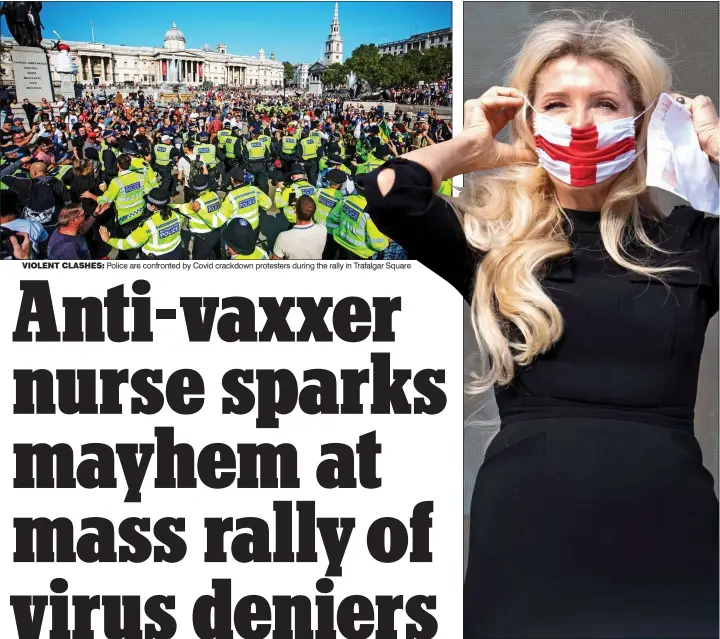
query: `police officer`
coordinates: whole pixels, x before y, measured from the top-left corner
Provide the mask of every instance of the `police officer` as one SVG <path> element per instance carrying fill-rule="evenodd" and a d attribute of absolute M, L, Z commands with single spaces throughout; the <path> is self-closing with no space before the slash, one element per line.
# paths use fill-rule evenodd
<path fill-rule="evenodd" d="M 338 169 L 331 169 L 326 176 L 327 186 L 318 189 L 314 197 L 316 204 L 316 209 L 313 218 L 315 223 L 325 225 L 330 214 L 335 208 L 342 205 L 343 199 L 343 195 L 341 190 L 347 178 L 345 173 Z M 334 241 L 333 232 L 329 231 L 327 236 L 325 248 L 322 255 L 322 259 L 334 259 L 337 252 L 337 245 Z"/>
<path fill-rule="evenodd" d="M 104 193 L 97 199 L 98 205 L 95 215 L 99 215 L 109 208 L 110 204 L 114 203 L 116 212 L 113 228 L 114 234 L 120 237 L 126 237 L 140 225 L 145 208 L 145 197 L 152 189 L 145 174 L 141 171 L 131 171 L 132 158 L 126 154 L 121 154 L 117 160 L 118 176 L 113 179 Z M 124 250 L 128 258 L 133 259 L 137 254 L 137 249 Z"/>
<path fill-rule="evenodd" d="M 243 154 L 243 140 L 238 127 L 233 127 L 231 130 L 231 135 L 227 136 L 226 135 L 224 148 L 225 156 L 226 175 L 242 160 Z"/>
<path fill-rule="evenodd" d="M 226 139 L 232 134 L 232 127 L 230 121 L 225 121 L 221 130 L 217 134 L 216 138 L 218 142 L 218 146 L 224 148 L 226 143 Z"/>
<path fill-rule="evenodd" d="M 291 166 L 289 178 L 290 178 L 290 184 L 286 186 L 283 182 L 278 182 L 275 194 L 275 204 L 277 208 L 283 212 L 290 226 L 294 225 L 296 221 L 295 202 L 302 195 L 307 195 L 311 197 L 315 195 L 316 189 L 307 181 L 304 169 L 301 164 L 297 163 Z"/>
<path fill-rule="evenodd" d="M 328 134 L 323 131 L 323 125 L 321 121 L 315 121 L 313 128 L 310 132 L 310 137 L 315 138 L 318 143 L 319 147 L 321 150 L 329 139 Z"/>
<path fill-rule="evenodd" d="M 71 184 L 75 175 L 73 168 L 73 155 L 69 153 L 65 153 L 59 157 L 56 164 L 49 170 L 47 174 L 60 180 L 68 191 L 70 190 Z"/>
<path fill-rule="evenodd" d="M 210 139 L 209 135 L 205 130 L 198 133 L 199 142 L 195 147 L 195 154 L 204 162 L 208 169 L 208 175 L 211 187 L 216 188 L 221 184 L 224 179 L 224 164 L 221 163 L 225 160 L 225 155 L 223 151 L 209 141 Z"/>
<path fill-rule="evenodd" d="M 311 184 L 317 184 L 318 168 L 318 157 L 320 150 L 320 146 L 316 137 L 310 137 L 309 132 L 304 130 L 300 142 L 296 151 L 296 158 L 302 161 L 306 169 L 307 177 Z"/>
<path fill-rule="evenodd" d="M 383 165 L 383 164 L 393 157 L 393 153 L 391 151 L 389 146 L 385 144 L 381 144 L 376 147 L 375 151 L 369 154 L 366 162 L 357 166 L 356 175 L 360 175 L 369 173 Z"/>
<path fill-rule="evenodd" d="M 157 188 L 159 184 L 157 176 L 148 162 L 142 157 L 140 157 L 140 150 L 135 141 L 129 141 L 124 144 L 122 152 L 132 157 L 130 170 L 140 172 L 146 177 L 151 188 Z"/>
<path fill-rule="evenodd" d="M 299 143 L 299 138 L 296 133 L 294 127 L 288 127 L 285 134 L 281 139 L 281 151 L 280 158 L 282 161 L 282 167 L 286 172 L 295 161 L 297 147 Z"/>
<path fill-rule="evenodd" d="M 370 259 L 376 252 L 384 250 L 389 244 L 388 238 L 380 232 L 366 211 L 367 202 L 364 196 L 364 191 L 361 185 L 356 184 L 356 193 L 344 198 L 342 204 L 333 209 L 327 217 L 326 224 L 329 233 L 333 232 L 334 240 L 338 247 L 338 259 Z"/>
<path fill-rule="evenodd" d="M 268 155 L 267 145 L 257 137 L 262 133 L 258 124 L 250 132 L 250 140 L 245 145 L 243 152 L 244 164 L 248 171 L 253 175 L 258 188 L 268 196 L 269 190 L 266 162 Z"/>
<path fill-rule="evenodd" d="M 140 250 L 144 256 L 154 259 L 183 259 L 183 249 L 181 239 L 181 216 L 169 206 L 170 196 L 163 188 L 154 188 L 146 197 L 148 214 L 143 217 L 141 222 L 134 231 L 124 238 L 112 238 L 107 228 L 101 225 L 99 232 L 101 239 L 110 246 L 122 251 Z"/>
<path fill-rule="evenodd" d="M 102 135 L 102 140 L 100 152 L 100 167 L 106 183 L 118 175 L 118 171 L 116 167 L 116 159 L 120 154 L 117 133 L 110 129 L 106 129 Z"/>
<path fill-rule="evenodd" d="M 266 260 L 270 259 L 269 253 L 256 244 L 255 232 L 249 222 L 245 218 L 239 217 L 229 221 L 223 230 L 222 235 L 222 241 L 224 252 L 228 259 L 241 260 Z"/>
<path fill-rule="evenodd" d="M 240 167 L 234 167 L 229 174 L 229 188 L 221 206 L 221 214 L 224 219 L 229 220 L 240 218 L 246 219 L 254 232 L 256 241 L 260 231 L 260 223 L 261 209 L 267 212 L 272 206 L 272 199 L 252 184 L 252 175 L 246 172 Z"/>
<path fill-rule="evenodd" d="M 349 195 L 354 192 L 354 184 L 352 180 L 352 173 L 348 167 L 346 167 L 339 155 L 332 155 L 327 158 L 327 166 L 324 170 L 320 172 L 316 186 L 318 188 L 325 188 L 329 187 L 329 183 L 327 177 L 332 170 L 339 170 L 346 176 L 341 189 L 342 195 Z"/>
<path fill-rule="evenodd" d="M 272 153 L 272 139 L 270 129 L 266 127 L 258 136 L 257 139 L 265 144 L 267 149 L 268 155 L 269 157 Z"/>
<path fill-rule="evenodd" d="M 176 186 L 172 171 L 180 155 L 178 149 L 171 144 L 172 138 L 168 135 L 161 136 L 161 142 L 153 147 L 151 155 L 152 161 L 152 166 L 160 177 L 162 186 L 167 190 L 171 197 L 175 192 Z"/>
<path fill-rule="evenodd" d="M 189 237 L 192 241 L 192 259 L 211 259 L 220 257 L 220 241 L 221 231 L 226 221 L 221 212 L 221 205 L 219 197 L 210 187 L 208 176 L 204 174 L 197 174 L 192 181 L 192 190 L 198 197 L 187 204 L 180 205 L 178 211 L 189 219 L 188 228 Z M 191 248 L 188 241 L 188 250 Z"/>

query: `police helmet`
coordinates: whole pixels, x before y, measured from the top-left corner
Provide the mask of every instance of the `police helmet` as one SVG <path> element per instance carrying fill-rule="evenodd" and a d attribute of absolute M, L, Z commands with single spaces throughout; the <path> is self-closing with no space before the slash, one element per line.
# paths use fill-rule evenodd
<path fill-rule="evenodd" d="M 251 225 L 245 218 L 237 217 L 228 222 L 222 232 L 222 243 L 237 253 L 243 255 L 249 255 L 254 251 L 256 241 L 255 232 Z"/>

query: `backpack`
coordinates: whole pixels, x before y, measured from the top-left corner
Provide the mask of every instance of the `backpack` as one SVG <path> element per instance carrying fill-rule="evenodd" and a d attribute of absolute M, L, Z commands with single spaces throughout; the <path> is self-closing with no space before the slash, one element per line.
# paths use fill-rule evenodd
<path fill-rule="evenodd" d="M 184 158 L 190 165 L 190 169 L 188 177 L 188 184 L 192 185 L 193 180 L 197 175 L 205 173 L 203 171 L 204 164 L 201 160 L 197 158 L 193 160 L 187 155 L 185 155 Z"/>

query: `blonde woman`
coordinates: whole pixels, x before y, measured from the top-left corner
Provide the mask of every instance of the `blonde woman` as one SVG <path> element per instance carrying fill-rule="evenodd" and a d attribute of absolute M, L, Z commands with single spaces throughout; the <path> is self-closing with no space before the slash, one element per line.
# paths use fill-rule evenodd
<path fill-rule="evenodd" d="M 476 391 L 494 387 L 503 425 L 489 447 L 473 493 L 469 555 L 465 588 L 465 639 L 492 637 L 718 637 L 718 503 L 692 427 L 700 358 L 707 324 L 718 308 L 718 220 L 685 206 L 665 215 L 654 206 L 645 187 L 647 126 L 655 99 L 672 88 L 669 66 L 628 22 L 573 19 L 544 22 L 527 37 L 505 87 L 495 87 L 465 105 L 465 129 L 453 140 L 409 153 L 362 178 L 370 215 L 381 230 L 459 290 L 472 305 L 475 333 L 488 365 L 477 373 Z M 690 112 L 701 150 L 718 161 L 718 117 L 709 98 L 672 95 Z M 492 174 L 472 180 L 455 202 L 435 195 L 443 179 L 484 169 L 496 169 Z M 510 146 L 494 139 L 509 122 L 513 140 Z"/>

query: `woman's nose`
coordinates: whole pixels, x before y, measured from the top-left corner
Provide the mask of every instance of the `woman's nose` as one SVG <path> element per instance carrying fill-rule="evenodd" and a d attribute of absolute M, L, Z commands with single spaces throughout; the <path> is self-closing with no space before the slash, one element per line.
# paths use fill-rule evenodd
<path fill-rule="evenodd" d="M 571 110 L 570 117 L 571 120 L 568 124 L 573 128 L 585 128 L 594 125 L 594 119 L 589 106 L 583 104 L 575 107 Z"/>

